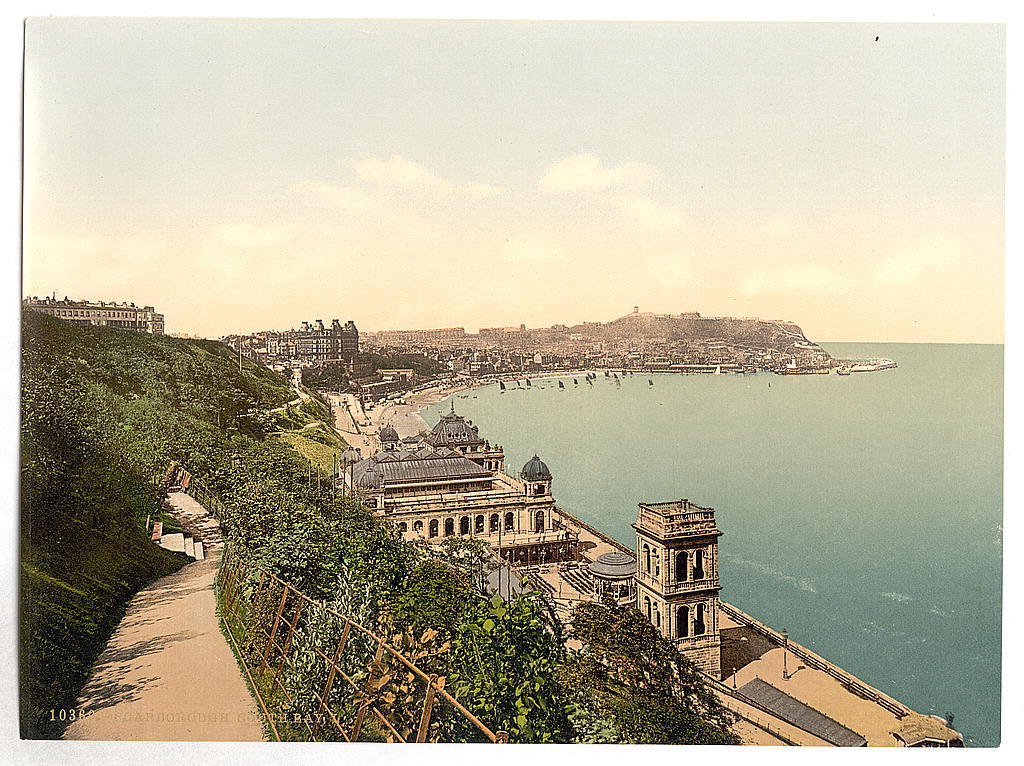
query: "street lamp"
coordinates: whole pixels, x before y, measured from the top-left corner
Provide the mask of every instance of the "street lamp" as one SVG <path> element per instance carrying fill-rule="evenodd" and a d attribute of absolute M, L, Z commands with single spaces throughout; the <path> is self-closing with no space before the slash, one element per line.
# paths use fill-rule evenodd
<path fill-rule="evenodd" d="M 784 642 L 783 649 L 784 647 L 783 666 L 783 680 L 788 680 L 790 677 L 787 664 L 788 656 L 788 633 L 786 629 L 782 629 L 782 635 Z"/>

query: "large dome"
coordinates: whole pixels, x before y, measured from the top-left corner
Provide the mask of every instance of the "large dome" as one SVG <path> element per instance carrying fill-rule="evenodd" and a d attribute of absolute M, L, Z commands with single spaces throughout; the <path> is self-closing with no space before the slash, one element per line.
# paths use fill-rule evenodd
<path fill-rule="evenodd" d="M 552 478 L 550 471 L 545 463 L 539 459 L 538 455 L 534 455 L 533 458 L 524 465 L 521 474 L 522 478 L 528 481 L 532 481 L 547 480 Z"/>
<path fill-rule="evenodd" d="M 400 438 L 396 430 L 391 425 L 387 425 L 381 430 L 379 439 L 382 443 L 387 442 L 399 442 Z"/>

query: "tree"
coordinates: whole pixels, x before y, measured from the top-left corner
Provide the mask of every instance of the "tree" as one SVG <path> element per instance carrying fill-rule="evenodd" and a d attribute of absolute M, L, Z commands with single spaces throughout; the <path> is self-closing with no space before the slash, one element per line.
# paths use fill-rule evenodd
<path fill-rule="evenodd" d="M 695 665 L 686 658 L 634 608 L 590 602 L 578 605 L 572 615 L 571 637 L 581 642 L 582 648 L 570 655 L 559 674 L 559 680 L 569 700 L 577 741 L 596 741 L 586 739 L 613 721 L 617 740 L 635 743 L 691 744 L 732 744 L 737 741 L 730 731 L 734 718 L 707 686 Z"/>

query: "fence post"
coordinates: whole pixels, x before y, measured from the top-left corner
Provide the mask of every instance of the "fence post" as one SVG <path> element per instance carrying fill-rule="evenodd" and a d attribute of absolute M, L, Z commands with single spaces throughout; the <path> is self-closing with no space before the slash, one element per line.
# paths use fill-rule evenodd
<path fill-rule="evenodd" d="M 321 703 L 317 715 L 316 725 L 320 731 L 329 702 L 329 699 L 339 667 L 339 663 L 343 654 L 349 633 L 351 621 L 346 618 L 342 633 L 331 661 L 327 679 L 320 697 Z"/>
<path fill-rule="evenodd" d="M 378 672 L 380 671 L 380 665 L 384 650 L 384 642 L 382 638 L 379 638 L 377 651 L 375 655 L 371 669 L 364 687 L 364 692 L 353 727 L 350 733 L 349 741 L 355 741 L 358 739 L 361 729 L 369 704 L 369 692 Z"/>
<path fill-rule="evenodd" d="M 276 636 L 287 597 L 290 586 L 285 584 L 279 606 L 271 632 L 268 637 L 269 639 L 264 649 L 261 667 L 268 666 L 267 660 L 271 645 L 275 643 Z"/>
<path fill-rule="evenodd" d="M 437 674 L 431 674 L 428 680 L 425 699 L 417 733 L 416 742 L 421 743 L 426 741 L 434 703 L 435 693 L 435 685 L 437 678 Z"/>

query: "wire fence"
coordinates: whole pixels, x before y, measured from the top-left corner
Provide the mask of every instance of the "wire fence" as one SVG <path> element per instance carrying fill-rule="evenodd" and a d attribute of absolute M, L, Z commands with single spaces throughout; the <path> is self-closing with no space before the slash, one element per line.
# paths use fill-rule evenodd
<path fill-rule="evenodd" d="M 398 648 L 358 623 L 314 600 L 262 567 L 225 557 L 218 576 L 217 591 L 225 632 L 243 666 L 270 733 L 275 740 L 413 742 L 468 741 L 506 743 L 507 732 L 493 732 L 444 688 L 444 678 L 423 671 Z"/>

